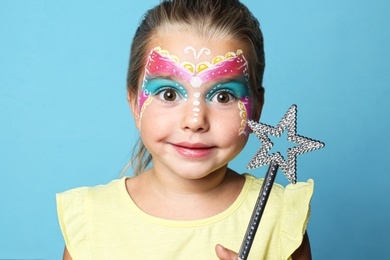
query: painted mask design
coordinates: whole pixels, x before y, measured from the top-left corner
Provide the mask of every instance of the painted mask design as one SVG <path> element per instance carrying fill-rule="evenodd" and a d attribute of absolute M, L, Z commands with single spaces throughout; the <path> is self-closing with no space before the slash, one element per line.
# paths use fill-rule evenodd
<path fill-rule="evenodd" d="M 156 76 L 178 79 L 189 83 L 193 88 L 198 89 L 205 83 L 210 81 L 217 80 L 240 78 L 245 82 L 244 87 L 234 80 L 223 83 L 217 84 L 210 89 L 206 97 L 206 103 L 220 89 L 227 89 L 233 93 L 238 99 L 238 107 L 241 119 L 242 119 L 238 134 L 247 134 L 249 129 L 246 123 L 251 114 L 251 106 L 250 97 L 248 64 L 241 50 L 237 50 L 237 52 L 229 52 L 224 55 L 214 57 L 211 62 L 205 61 L 195 64 L 186 61 L 180 62 L 179 58 L 156 46 L 148 55 L 145 70 L 143 85 L 138 98 L 139 109 L 141 117 L 147 105 L 152 102 L 154 91 L 153 84 L 153 80 Z M 200 91 L 193 94 L 193 121 L 196 122 L 200 111 L 199 105 L 202 103 Z M 204 47 L 197 53 L 193 46 L 185 47 L 185 53 L 193 52 L 196 60 L 198 60 L 203 51 L 206 55 L 210 55 L 210 50 Z M 180 94 L 186 102 L 189 98 L 184 87 L 178 83 L 174 83 Z M 161 78 L 159 80 L 166 80 Z"/>

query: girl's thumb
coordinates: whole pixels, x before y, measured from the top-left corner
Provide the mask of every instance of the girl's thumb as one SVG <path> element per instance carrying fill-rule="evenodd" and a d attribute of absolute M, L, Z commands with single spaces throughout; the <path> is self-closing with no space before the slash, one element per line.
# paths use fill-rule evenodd
<path fill-rule="evenodd" d="M 238 254 L 233 251 L 226 248 L 221 245 L 217 244 L 219 245 L 216 245 L 215 250 L 217 255 L 220 260 L 237 260 Z"/>

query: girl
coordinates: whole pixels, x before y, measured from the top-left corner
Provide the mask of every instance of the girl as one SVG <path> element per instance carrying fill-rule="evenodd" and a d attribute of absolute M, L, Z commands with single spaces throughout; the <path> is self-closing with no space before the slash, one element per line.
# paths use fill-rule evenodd
<path fill-rule="evenodd" d="M 235 259 L 245 232 L 263 180 L 246 174 L 240 175 L 227 167 L 228 163 L 240 153 L 248 139 L 249 130 L 246 124 L 247 119 L 259 120 L 263 102 L 262 80 L 264 68 L 263 38 L 257 21 L 243 4 L 236 0 L 166 0 L 146 13 L 133 39 L 127 83 L 128 99 L 140 136 L 139 150 L 135 157 L 135 177 L 115 180 L 108 184 L 90 188 L 84 187 L 65 192 L 57 195 L 59 220 L 66 244 L 63 259 Z M 249 257 L 255 259 L 310 259 L 310 246 L 305 233 L 313 184 L 309 181 L 284 188 L 278 185 L 273 188 Z"/>

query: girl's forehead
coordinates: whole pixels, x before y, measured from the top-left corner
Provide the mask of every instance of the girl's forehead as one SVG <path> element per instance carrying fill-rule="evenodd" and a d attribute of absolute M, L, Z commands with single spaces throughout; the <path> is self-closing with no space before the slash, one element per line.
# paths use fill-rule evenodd
<path fill-rule="evenodd" d="M 245 46 L 235 39 L 228 37 L 208 38 L 195 33 L 182 30 L 174 30 L 170 31 L 164 30 L 156 34 L 148 44 L 149 50 L 151 50 L 157 46 L 175 56 L 180 60 L 192 63 L 207 62 L 211 62 L 214 57 L 219 56 L 223 56 L 230 52 L 235 52 L 239 49 L 245 51 Z"/>
<path fill-rule="evenodd" d="M 189 83 L 192 87 L 197 88 L 209 83 L 223 81 L 226 79 L 232 79 L 241 78 L 248 82 L 249 74 L 248 63 L 244 55 L 244 49 L 238 41 L 229 37 L 221 38 L 206 38 L 198 35 L 174 30 L 170 32 L 159 33 L 147 44 L 150 49 L 146 59 L 144 79 L 152 77 L 166 77 Z"/>

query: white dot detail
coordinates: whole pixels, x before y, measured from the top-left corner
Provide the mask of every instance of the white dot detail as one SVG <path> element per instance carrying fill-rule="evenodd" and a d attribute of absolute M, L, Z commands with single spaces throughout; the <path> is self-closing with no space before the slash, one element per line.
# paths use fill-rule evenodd
<path fill-rule="evenodd" d="M 196 77 L 192 77 L 190 81 L 190 84 L 195 88 L 199 88 L 202 84 L 203 83 L 202 79 L 198 78 L 200 77 L 194 76 Z"/>

